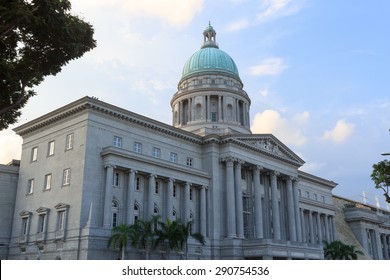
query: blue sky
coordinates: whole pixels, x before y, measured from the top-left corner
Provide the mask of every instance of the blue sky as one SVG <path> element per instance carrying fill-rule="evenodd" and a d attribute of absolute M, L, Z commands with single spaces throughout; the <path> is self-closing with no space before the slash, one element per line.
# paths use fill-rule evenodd
<path fill-rule="evenodd" d="M 228 53 L 236 62 L 246 91 L 251 99 L 251 124 L 253 133 L 272 133 L 306 161 L 302 170 L 339 183 L 333 193 L 360 201 L 364 190 L 368 195 L 368 202 L 375 204 L 375 195 L 379 196 L 382 207 L 386 208 L 380 191 L 374 189 L 370 176 L 373 164 L 385 158 L 380 153 L 390 152 L 390 54 L 390 38 L 388 30 L 390 23 L 390 1 L 382 0 L 365 1 L 343 0 L 266 0 L 260 1 L 238 0 L 101 0 L 74 1 L 72 10 L 94 26 L 98 47 L 77 60 L 71 62 L 56 76 L 47 78 L 36 90 L 38 94 L 29 101 L 17 126 L 86 95 L 95 96 L 99 99 L 166 123 L 171 124 L 170 101 L 176 89 L 184 63 L 189 56 L 200 48 L 203 38 L 202 32 L 210 20 L 217 33 L 217 41 L 221 49 Z M 21 139 L 10 130 L 0 132 L 0 149 L 0 162 L 5 163 L 12 158 L 20 158 Z"/>

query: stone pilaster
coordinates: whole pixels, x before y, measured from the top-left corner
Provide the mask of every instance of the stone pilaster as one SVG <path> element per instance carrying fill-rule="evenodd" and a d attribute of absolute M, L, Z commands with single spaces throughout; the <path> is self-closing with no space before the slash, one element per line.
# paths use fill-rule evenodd
<path fill-rule="evenodd" d="M 113 176 L 114 166 L 112 165 L 107 165 L 105 166 L 106 170 L 106 176 L 105 189 L 104 208 L 103 227 L 108 228 L 112 227 L 111 226 L 111 210 L 112 206 L 113 190 Z"/>
<path fill-rule="evenodd" d="M 127 216 L 127 223 L 131 225 L 132 224 L 134 223 L 134 204 L 135 202 L 134 197 L 135 183 L 135 179 L 136 171 L 134 170 L 129 170 L 128 173 L 128 182 L 127 201 L 127 209 L 128 207 Z"/>
<path fill-rule="evenodd" d="M 237 160 L 235 166 L 235 195 L 236 217 L 236 225 L 237 237 L 242 238 L 244 238 L 244 234 L 243 215 L 243 205 L 242 186 L 241 171 L 241 167 L 244 162 L 245 161 Z"/>
<path fill-rule="evenodd" d="M 276 239 L 281 239 L 281 232 L 280 217 L 279 202 L 278 198 L 277 181 L 277 176 L 280 174 L 274 170 L 272 173 L 271 171 L 271 181 L 272 211 L 273 232 L 273 238 Z"/>
<path fill-rule="evenodd" d="M 294 201 L 294 195 L 292 181 L 293 177 L 287 177 L 287 200 L 288 216 L 289 228 L 289 232 L 290 240 L 293 241 L 297 241 L 296 230 L 295 212 Z"/>
<path fill-rule="evenodd" d="M 263 216 L 262 209 L 261 192 L 261 188 L 260 179 L 262 167 L 258 166 L 254 166 L 252 170 L 253 170 L 254 192 L 254 198 L 255 204 L 254 202 L 255 214 L 255 227 L 256 231 L 255 236 L 257 238 L 262 238 L 264 237 L 263 226 Z"/>
<path fill-rule="evenodd" d="M 207 187 L 205 186 L 201 186 L 200 191 L 200 232 L 205 238 L 207 234 L 206 224 L 207 226 L 207 222 L 206 211 L 207 213 L 206 204 L 206 191 Z"/>

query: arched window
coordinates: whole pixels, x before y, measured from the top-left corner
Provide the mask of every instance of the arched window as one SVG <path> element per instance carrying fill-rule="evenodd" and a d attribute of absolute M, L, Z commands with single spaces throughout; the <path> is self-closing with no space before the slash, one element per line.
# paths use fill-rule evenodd
<path fill-rule="evenodd" d="M 201 120 L 202 116 L 202 105 L 198 103 L 195 107 L 195 119 L 197 120 Z"/>
<path fill-rule="evenodd" d="M 139 220 L 140 212 L 140 208 L 138 204 L 134 204 L 134 222 L 137 220 Z"/>
<path fill-rule="evenodd" d="M 226 118 L 228 121 L 232 121 L 233 120 L 232 116 L 233 118 L 233 108 L 231 104 L 229 104 L 227 105 L 226 114 Z"/>
<path fill-rule="evenodd" d="M 116 227 L 118 224 L 119 205 L 117 201 L 113 200 L 112 203 L 112 227 Z"/>

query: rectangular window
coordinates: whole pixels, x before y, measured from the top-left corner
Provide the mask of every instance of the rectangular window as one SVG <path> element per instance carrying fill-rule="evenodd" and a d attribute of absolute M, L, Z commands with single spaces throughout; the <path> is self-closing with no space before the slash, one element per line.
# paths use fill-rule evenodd
<path fill-rule="evenodd" d="M 37 161 L 38 149 L 38 147 L 34 147 L 33 149 L 32 147 L 31 156 L 31 161 L 33 162 Z"/>
<path fill-rule="evenodd" d="M 48 158 L 49 156 L 53 156 L 54 154 L 55 143 L 54 141 L 50 141 L 48 144 L 48 150 L 47 154 Z"/>
<path fill-rule="evenodd" d="M 66 145 L 65 150 L 68 150 L 73 149 L 74 136 L 73 132 L 72 134 L 68 134 L 66 137 Z"/>
<path fill-rule="evenodd" d="M 24 217 L 23 219 L 22 217 L 22 232 L 21 230 L 22 235 L 26 235 L 28 231 L 28 217 Z"/>
<path fill-rule="evenodd" d="M 171 152 L 170 157 L 170 161 L 174 163 L 177 163 L 178 159 L 178 157 L 176 153 Z"/>
<path fill-rule="evenodd" d="M 141 182 L 140 177 L 136 177 L 136 181 L 135 190 L 139 191 L 140 189 Z"/>
<path fill-rule="evenodd" d="M 120 177 L 118 172 L 115 172 L 114 175 L 114 180 L 113 185 L 117 187 L 119 186 L 119 177 Z"/>
<path fill-rule="evenodd" d="M 71 170 L 69 167 L 67 170 L 66 168 L 63 172 L 63 185 L 68 185 L 70 184 L 70 180 Z"/>
<path fill-rule="evenodd" d="M 321 200 L 324 204 L 325 202 L 325 196 L 321 196 Z"/>
<path fill-rule="evenodd" d="M 173 196 L 175 199 L 176 195 L 176 185 L 174 185 L 173 188 Z"/>
<path fill-rule="evenodd" d="M 193 158 L 189 157 L 187 157 L 187 160 L 186 165 L 190 167 L 194 166 L 193 165 Z"/>
<path fill-rule="evenodd" d="M 161 150 L 158 148 L 154 147 L 153 150 L 153 157 L 158 158 L 162 157 L 161 156 Z"/>
<path fill-rule="evenodd" d="M 64 230 L 65 226 L 65 211 L 59 211 L 57 215 L 58 215 L 57 224 L 57 230 Z"/>
<path fill-rule="evenodd" d="M 216 112 L 212 112 L 211 115 L 211 120 L 212 122 L 216 122 L 217 120 L 217 113 Z"/>
<path fill-rule="evenodd" d="M 138 153 L 142 153 L 142 144 L 137 142 L 135 142 L 134 145 L 134 152 Z"/>
<path fill-rule="evenodd" d="M 301 197 L 302 196 L 301 189 L 298 189 L 298 196 Z"/>
<path fill-rule="evenodd" d="M 48 174 L 46 175 L 45 175 L 44 190 L 48 190 L 51 189 L 51 184 L 52 174 Z"/>
<path fill-rule="evenodd" d="M 159 192 L 159 183 L 157 180 L 155 183 L 155 194 L 158 194 Z"/>
<path fill-rule="evenodd" d="M 39 215 L 38 229 L 38 233 L 43 233 L 45 228 L 45 225 L 46 215 Z"/>
<path fill-rule="evenodd" d="M 309 200 L 310 196 L 310 195 L 308 191 L 306 191 L 305 194 L 306 198 L 308 198 Z"/>
<path fill-rule="evenodd" d="M 113 141 L 113 146 L 121 148 L 122 146 L 122 138 L 117 136 L 114 136 Z"/>
<path fill-rule="evenodd" d="M 317 194 L 313 194 L 313 197 L 316 202 L 318 199 Z"/>
<path fill-rule="evenodd" d="M 34 190 L 34 179 L 30 179 L 29 181 L 28 179 L 27 194 L 32 194 Z"/>

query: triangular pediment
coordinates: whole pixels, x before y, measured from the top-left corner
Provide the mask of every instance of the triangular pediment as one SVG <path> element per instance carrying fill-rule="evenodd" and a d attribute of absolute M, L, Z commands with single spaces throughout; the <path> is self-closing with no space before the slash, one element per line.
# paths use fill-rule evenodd
<path fill-rule="evenodd" d="M 64 203 L 59 203 L 53 207 L 58 210 L 60 209 L 64 209 L 69 208 L 69 205 Z"/>
<path fill-rule="evenodd" d="M 260 134 L 256 135 L 252 135 L 243 137 L 235 137 L 235 141 L 239 141 L 252 149 L 265 154 L 281 159 L 286 160 L 300 166 L 304 164 L 304 161 L 297 155 L 279 140 L 271 134 Z"/>
<path fill-rule="evenodd" d="M 19 214 L 21 217 L 27 217 L 31 215 L 32 215 L 32 213 L 26 210 L 21 211 Z"/>
<path fill-rule="evenodd" d="M 35 211 L 38 213 L 46 213 L 50 211 L 50 209 L 45 207 L 40 207 Z"/>

